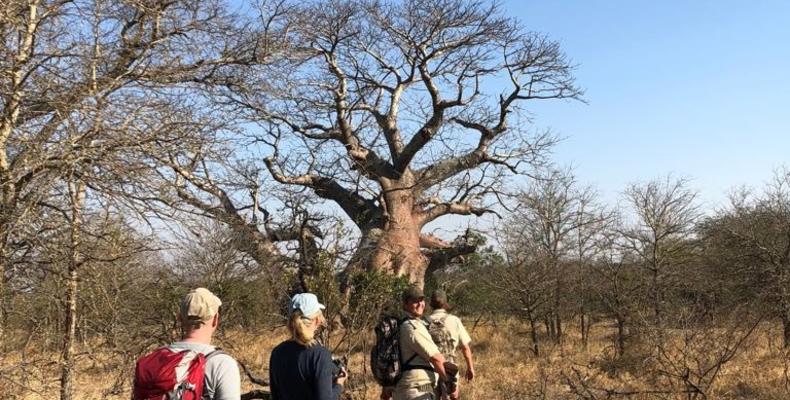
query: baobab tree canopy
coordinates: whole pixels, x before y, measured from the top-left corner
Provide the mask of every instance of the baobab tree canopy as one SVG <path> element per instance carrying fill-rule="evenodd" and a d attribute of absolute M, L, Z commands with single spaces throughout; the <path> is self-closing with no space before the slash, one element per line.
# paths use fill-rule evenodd
<path fill-rule="evenodd" d="M 488 212 L 508 175 L 528 173 L 543 157 L 556 138 L 548 133 L 532 134 L 523 106 L 528 100 L 578 98 L 581 94 L 571 74 L 573 68 L 556 43 L 539 34 L 527 32 L 519 22 L 505 17 L 495 5 L 468 0 L 434 0 L 430 1 L 340 1 L 318 2 L 298 7 L 287 39 L 302 56 L 274 80 L 269 80 L 265 92 L 260 85 L 240 85 L 225 93 L 235 104 L 242 105 L 264 128 L 259 139 L 271 146 L 273 153 L 265 159 L 265 166 L 278 183 L 308 188 L 321 198 L 335 202 L 361 231 L 362 241 L 355 259 L 359 266 L 403 276 L 421 284 L 431 261 L 474 250 L 467 242 L 455 240 L 454 245 L 422 232 L 425 224 L 447 215 L 482 215 Z"/>
<path fill-rule="evenodd" d="M 481 215 L 494 211 L 509 177 L 530 173 L 545 162 L 547 150 L 558 140 L 551 132 L 534 130 L 525 107 L 531 100 L 577 98 L 582 94 L 572 78 L 572 65 L 555 42 L 540 34 L 530 32 L 519 22 L 505 16 L 498 7 L 487 2 L 463 0 L 434 0 L 426 1 L 367 1 L 263 2 L 254 10 L 261 18 L 251 18 L 233 47 L 247 55 L 225 67 L 215 68 L 195 81 L 208 86 L 224 113 L 223 119 L 241 121 L 242 135 L 249 147 L 235 151 L 245 159 L 227 176 L 219 179 L 198 161 L 208 157 L 204 149 L 164 161 L 173 168 L 180 197 L 249 239 L 242 249 L 260 262 L 277 256 L 275 241 L 301 239 L 318 233 L 299 223 L 288 223 L 289 235 L 274 234 L 269 212 L 259 206 L 260 176 L 270 175 L 281 187 L 303 190 L 338 206 L 359 230 L 360 242 L 347 271 L 372 270 L 402 276 L 421 285 L 427 270 L 440 267 L 453 257 L 474 251 L 475 243 L 467 233 L 450 242 L 424 232 L 425 225 L 447 215 Z M 246 183 L 250 184 L 254 204 L 245 206 L 231 193 Z M 264 210 L 264 229 L 256 223 L 255 210 Z M 253 210 L 251 222 L 244 210 Z"/>

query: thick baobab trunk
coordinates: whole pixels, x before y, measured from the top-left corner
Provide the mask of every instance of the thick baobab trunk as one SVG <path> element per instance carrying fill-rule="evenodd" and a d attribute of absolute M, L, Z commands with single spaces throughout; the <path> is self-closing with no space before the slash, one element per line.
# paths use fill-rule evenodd
<path fill-rule="evenodd" d="M 392 273 L 398 276 L 407 276 L 410 282 L 418 283 L 422 283 L 428 264 L 427 258 L 421 253 L 419 245 L 419 232 L 417 235 L 404 229 L 398 229 L 389 231 L 384 233 L 373 253 L 370 262 L 372 268 L 379 271 Z"/>
<path fill-rule="evenodd" d="M 409 281 L 422 287 L 429 262 L 428 258 L 422 253 L 420 245 L 420 227 L 414 220 L 410 212 L 392 216 L 393 219 L 389 221 L 389 227 L 384 229 L 378 242 L 370 258 L 369 268 L 379 271 L 408 277 Z"/>
<path fill-rule="evenodd" d="M 401 184 L 385 188 L 387 193 L 384 197 L 387 212 L 379 238 L 369 260 L 368 269 L 408 277 L 409 281 L 423 287 L 425 274 L 429 264 L 429 260 L 421 251 L 420 239 L 422 226 L 414 209 L 414 199 L 410 182 L 401 182 Z"/>

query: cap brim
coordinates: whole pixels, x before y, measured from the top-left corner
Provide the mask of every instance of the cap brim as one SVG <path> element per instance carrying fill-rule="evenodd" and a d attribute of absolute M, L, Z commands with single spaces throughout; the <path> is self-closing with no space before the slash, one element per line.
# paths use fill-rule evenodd
<path fill-rule="evenodd" d="M 323 310 L 326 309 L 325 305 L 324 305 L 320 303 L 318 305 L 319 309 Z"/>

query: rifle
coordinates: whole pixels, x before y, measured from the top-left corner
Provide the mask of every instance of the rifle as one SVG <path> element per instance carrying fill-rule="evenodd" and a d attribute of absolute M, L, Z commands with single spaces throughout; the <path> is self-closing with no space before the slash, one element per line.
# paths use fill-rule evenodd
<path fill-rule="evenodd" d="M 458 380 L 459 367 L 455 364 L 451 362 L 445 362 L 444 365 L 445 372 L 447 376 L 447 380 L 439 383 L 437 387 L 437 398 L 444 400 L 450 399 L 450 395 L 456 391 Z"/>

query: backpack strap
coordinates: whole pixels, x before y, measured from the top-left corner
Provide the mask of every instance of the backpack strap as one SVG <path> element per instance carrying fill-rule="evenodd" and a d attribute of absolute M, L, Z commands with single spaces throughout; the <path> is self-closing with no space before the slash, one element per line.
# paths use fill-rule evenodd
<path fill-rule="evenodd" d="M 214 348 L 216 349 L 206 354 L 205 357 L 207 361 L 211 358 L 217 355 L 219 355 L 228 354 L 225 352 L 220 348 Z"/>
<path fill-rule="evenodd" d="M 434 371 L 434 369 L 432 366 L 422 365 L 403 365 L 402 370 L 404 371 L 413 370 L 417 370 L 419 369 L 429 371 Z"/>
<path fill-rule="evenodd" d="M 406 361 L 402 363 L 402 370 L 404 371 L 420 369 L 430 371 L 434 371 L 433 367 L 429 365 L 411 365 L 410 362 L 414 360 L 419 355 L 416 353 Z M 407 317 L 402 319 L 401 324 L 405 322 L 409 322 L 412 326 L 412 327 L 416 329 L 411 320 L 413 319 Z"/>
<path fill-rule="evenodd" d="M 223 349 L 217 347 L 212 351 L 206 354 L 205 353 L 205 357 L 206 363 L 208 363 L 210 359 L 218 355 L 228 354 L 222 350 Z M 205 383 L 204 385 L 202 397 L 198 400 L 210 400 L 206 391 Z M 204 382 L 205 382 L 206 377 L 204 374 Z M 205 370 L 204 373 L 205 375 Z"/>
<path fill-rule="evenodd" d="M 408 363 L 412 361 L 412 360 L 419 356 L 415 353 L 412 357 L 409 358 L 406 362 L 402 364 L 402 369 L 403 371 L 420 369 L 430 371 L 434 371 L 434 368 L 432 366 L 420 365 L 412 365 Z"/>

